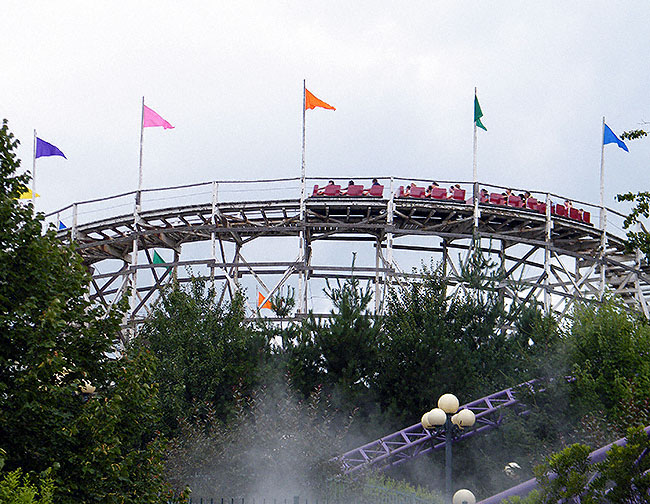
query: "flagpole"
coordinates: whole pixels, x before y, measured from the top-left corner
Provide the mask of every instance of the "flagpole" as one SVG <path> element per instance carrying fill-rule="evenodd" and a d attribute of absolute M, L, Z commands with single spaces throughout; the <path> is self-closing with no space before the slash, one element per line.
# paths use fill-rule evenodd
<path fill-rule="evenodd" d="M 601 141 L 601 154 L 600 177 L 600 215 L 601 243 L 599 256 L 601 260 L 600 271 L 600 276 L 599 297 L 601 300 L 605 290 L 606 276 L 606 268 L 603 260 L 607 243 L 606 228 L 606 216 L 604 204 L 604 143 L 605 121 L 604 115 L 602 120 Z"/>
<path fill-rule="evenodd" d="M 36 157 L 37 137 L 37 133 L 34 128 L 34 136 L 33 155 L 33 159 L 32 182 L 32 202 L 34 215 L 36 213 L 35 208 L 35 203 L 36 191 L 35 187 L 36 171 Z"/>
<path fill-rule="evenodd" d="M 478 227 L 479 190 L 478 185 L 477 160 L 477 129 L 476 120 L 474 120 L 473 135 L 473 189 L 474 211 L 474 225 L 475 231 Z M 475 99 L 476 101 L 477 89 L 475 86 Z"/>
<path fill-rule="evenodd" d="M 303 96 L 302 119 L 302 151 L 301 174 L 301 220 L 304 216 L 305 183 L 305 175 L 306 171 L 305 162 L 306 124 L 306 82 L 304 78 L 303 83 Z"/>
<path fill-rule="evenodd" d="M 144 129 L 143 125 L 144 119 L 144 95 L 142 98 L 141 121 L 140 147 L 139 158 L 139 170 L 138 191 L 137 200 L 136 204 L 140 205 L 140 193 L 142 189 L 143 181 L 142 158 L 143 160 L 143 133 Z"/>
<path fill-rule="evenodd" d="M 477 179 L 477 131 L 476 120 L 474 120 L 473 137 L 473 181 L 475 184 L 478 180 Z M 477 94 L 477 89 L 475 86 L 475 101 Z"/>
<path fill-rule="evenodd" d="M 143 157 L 144 105 L 144 96 L 142 97 L 141 120 L 140 149 L 139 154 L 139 168 L 138 189 L 136 193 L 134 216 L 134 236 L 133 240 L 131 266 L 133 267 L 132 278 L 131 317 L 135 317 L 135 310 L 137 306 L 137 275 L 138 253 L 138 241 L 139 219 L 139 215 L 141 208 L 141 194 L 143 182 L 142 157 Z M 137 326 L 134 321 L 133 330 L 134 338 L 137 334 Z"/>
<path fill-rule="evenodd" d="M 606 216 L 604 210 L 604 143 L 605 121 L 604 115 L 602 120 L 601 141 L 601 152 L 600 175 L 600 225 L 601 231 L 605 229 Z"/>
<path fill-rule="evenodd" d="M 306 129 L 306 80 L 303 78 L 303 95 L 302 118 L 302 148 L 301 171 L 301 187 L 300 210 L 300 222 L 304 225 L 305 211 L 305 172 L 306 174 L 305 159 Z M 299 312 L 306 312 L 306 304 L 302 301 L 307 296 L 303 296 L 303 287 L 306 293 L 306 270 L 299 275 Z M 299 256 L 303 264 L 305 259 L 304 249 L 305 237 L 304 228 L 301 228 L 299 242 Z"/>

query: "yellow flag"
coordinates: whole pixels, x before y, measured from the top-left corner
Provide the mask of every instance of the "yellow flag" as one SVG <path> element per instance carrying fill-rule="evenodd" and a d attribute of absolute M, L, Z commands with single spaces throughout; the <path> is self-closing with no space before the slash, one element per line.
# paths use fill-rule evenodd
<path fill-rule="evenodd" d="M 21 193 L 18 199 L 32 199 L 32 191 L 33 190 L 29 189 L 25 192 Z M 40 194 L 36 193 L 35 197 L 40 197 Z"/>

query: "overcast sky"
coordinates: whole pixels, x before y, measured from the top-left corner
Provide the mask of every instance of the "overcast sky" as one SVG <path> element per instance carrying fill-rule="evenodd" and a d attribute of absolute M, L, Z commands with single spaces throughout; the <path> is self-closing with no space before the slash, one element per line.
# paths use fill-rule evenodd
<path fill-rule="evenodd" d="M 20 152 L 24 168 L 32 168 L 32 130 L 64 151 L 68 158 L 42 158 L 37 163 L 39 210 L 50 211 L 75 201 L 136 189 L 142 97 L 176 129 L 147 128 L 144 145 L 144 186 L 153 187 L 221 179 L 299 176 L 300 169 L 303 78 L 314 95 L 337 107 L 335 112 L 317 109 L 307 115 L 307 174 L 338 177 L 388 175 L 449 180 L 472 180 L 473 91 L 476 85 L 488 132 L 479 131 L 478 158 L 480 181 L 552 192 L 598 203 L 602 116 L 617 134 L 650 119 L 649 2 L 561 1 L 430 1 L 423 2 L 343 1 L 130 2 L 46 1 L 3 2 L 0 21 L 3 49 L 0 83 L 0 113 L 23 143 Z M 650 138 L 629 143 L 629 155 L 614 145 L 606 146 L 606 191 L 609 204 L 617 192 L 649 189 Z"/>

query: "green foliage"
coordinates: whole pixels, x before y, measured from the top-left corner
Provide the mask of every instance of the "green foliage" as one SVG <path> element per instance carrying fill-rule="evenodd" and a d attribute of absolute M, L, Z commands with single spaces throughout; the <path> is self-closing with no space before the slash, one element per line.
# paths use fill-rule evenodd
<path fill-rule="evenodd" d="M 29 215 L 29 212 L 15 201 L 21 194 L 27 190 L 27 185 L 30 179 L 29 173 L 27 172 L 21 175 L 16 174 L 21 164 L 15 152 L 21 142 L 9 131 L 7 119 L 3 119 L 0 131 L 0 185 L 2 189 L 1 193 L 3 200 L 1 209 L 3 221 L 10 220 L 17 222 L 21 222 L 21 216 Z M 15 204 L 10 204 L 13 200 Z"/>
<path fill-rule="evenodd" d="M 194 499 L 238 495 L 274 497 L 285 497 L 289 495 L 323 495 L 328 479 L 337 473 L 338 467 L 329 460 L 341 451 L 341 440 L 351 419 L 337 416 L 321 389 L 315 390 L 307 400 L 295 399 L 287 386 L 277 385 L 256 391 L 250 399 L 238 393 L 237 417 L 226 425 L 219 422 L 213 416 L 207 415 L 199 422 L 182 421 L 179 434 L 172 442 L 167 463 L 167 476 L 178 490 L 189 484 Z"/>
<path fill-rule="evenodd" d="M 337 390 L 341 395 L 341 399 L 351 408 L 359 400 L 367 399 L 376 363 L 380 324 L 375 321 L 368 308 L 372 295 L 368 286 L 361 288 L 359 280 L 354 277 L 332 286 L 328 283 L 325 292 L 334 305 L 330 318 L 320 322 L 311 315 L 304 323 L 300 333 L 294 341 L 287 341 L 288 368 L 294 385 L 305 394 L 322 384 L 328 391 Z"/>
<path fill-rule="evenodd" d="M 463 284 L 451 298 L 447 294 L 450 289 L 439 270 L 423 268 L 423 278 L 395 287 L 388 298 L 387 313 L 374 324 L 380 328 L 375 340 L 370 339 L 365 331 L 350 335 L 351 328 L 359 327 L 355 319 L 365 316 L 364 309 L 371 298 L 359 285 L 351 283 L 339 285 L 333 298 L 351 300 L 356 309 L 333 310 L 331 319 L 317 326 L 306 324 L 289 346 L 287 363 L 293 383 L 303 394 L 323 383 L 325 388 L 355 399 L 340 403 L 344 409 L 358 407 L 363 429 L 356 423 L 351 427 L 361 439 L 368 440 L 419 420 L 422 414 L 435 406 L 436 399 L 444 392 L 453 391 L 464 402 L 534 377 L 566 376 L 568 368 L 565 341 L 553 317 L 543 315 L 533 307 L 523 307 L 512 320 L 504 309 L 499 290 L 499 272 L 482 257 L 473 257 L 462 270 Z M 502 435 L 496 443 L 508 449 L 494 450 L 494 437 L 473 439 L 466 450 L 464 442 L 456 449 L 464 464 L 456 471 L 459 478 L 466 479 L 486 493 L 495 490 L 497 484 L 508 484 L 510 480 L 497 469 L 497 475 L 481 469 L 486 466 L 501 468 L 513 459 L 519 461 L 531 471 L 531 455 L 539 461 L 553 448 L 561 445 L 566 416 L 554 418 L 552 423 L 544 421 L 553 415 L 551 408 L 547 417 L 541 415 L 532 431 L 514 415 L 498 432 L 517 425 L 510 432 L 515 440 L 509 443 Z M 335 327 L 343 335 L 335 337 L 346 343 L 336 350 L 343 362 L 355 362 L 365 342 L 375 341 L 376 349 L 369 348 L 365 368 L 357 367 L 357 383 L 352 380 L 329 381 L 329 361 L 324 358 L 323 335 L 333 337 L 329 327 Z M 435 475 L 428 474 L 422 481 L 431 484 Z M 520 434 L 525 436 L 526 442 L 520 444 Z M 570 413 L 563 407 L 561 414 Z"/>
<path fill-rule="evenodd" d="M 648 134 L 647 132 L 641 129 L 637 129 L 635 130 L 631 130 L 623 132 L 620 137 L 623 140 L 634 140 L 640 138 L 646 137 Z"/>
<path fill-rule="evenodd" d="M 106 375 L 98 364 L 110 346 L 109 330 L 114 319 L 97 323 L 95 314 L 83 299 L 84 287 L 89 277 L 72 249 L 59 247 L 51 232 L 41 236 L 42 219 L 32 217 L 31 206 L 23 206 L 15 198 L 24 188 L 25 176 L 14 176 L 19 163 L 12 151 L 18 144 L 7 131 L 6 120 L 0 138 L 1 184 L 4 190 L 0 204 L 0 413 L 0 438 L 4 447 L 11 456 L 8 466 L 44 471 L 67 443 L 53 427 L 68 424 L 81 407 L 77 394 L 81 379 L 90 379 L 94 382 L 106 381 Z M 88 323 L 88 332 L 81 329 Z"/>
<path fill-rule="evenodd" d="M 369 315 L 370 292 L 354 279 L 328 286 L 328 294 L 334 305 L 330 318 L 319 323 L 312 317 L 302 324 L 290 324 L 284 329 L 261 324 L 257 330 L 267 334 L 267 340 L 281 336 L 283 346 L 271 348 L 270 363 L 278 374 L 286 366 L 293 388 L 306 398 L 314 389 L 331 397 L 332 401 L 347 412 L 358 406 L 364 419 L 362 439 L 372 439 L 376 426 L 399 426 L 418 420 L 423 412 L 431 408 L 441 393 L 453 390 L 463 402 L 531 378 L 541 378 L 537 393 L 519 393 L 531 414 L 519 418 L 514 410 L 506 412 L 507 420 L 497 432 L 460 444 L 454 454 L 464 463 L 454 471 L 459 481 L 470 481 L 478 493 L 489 494 L 515 482 L 500 469 L 509 461 L 516 461 L 524 467 L 518 481 L 529 478 L 533 465 L 561 446 L 586 439 L 600 447 L 616 435 L 615 425 L 624 425 L 635 412 L 646 412 L 648 365 L 644 361 L 648 351 L 648 325 L 617 304 L 607 303 L 596 309 L 585 307 L 576 309 L 574 323 L 562 332 L 553 316 L 543 315 L 533 306 L 519 308 L 516 313 L 506 313 L 499 293 L 499 272 L 481 258 L 473 258 L 462 270 L 463 285 L 452 298 L 440 271 L 425 269 L 423 278 L 395 288 L 389 299 L 387 314 L 379 320 Z M 253 403 L 246 403 L 245 385 L 238 404 L 245 404 L 241 411 L 255 411 L 254 415 L 238 414 L 236 421 L 221 425 L 215 412 L 205 412 L 201 423 L 183 422 L 168 467 L 178 488 L 189 481 L 200 496 L 252 491 L 255 476 L 265 472 L 248 464 L 251 456 L 260 466 L 279 460 L 265 454 L 290 453 L 292 445 L 302 453 L 302 444 L 283 428 L 292 422 L 280 414 L 279 426 L 273 418 L 258 413 Z M 564 471 L 571 490 L 581 482 L 573 473 L 580 469 L 576 461 L 552 460 L 553 465 Z M 273 444 L 277 434 L 293 441 L 278 451 Z M 276 396 L 273 403 L 291 411 L 291 407 Z M 265 436 L 261 440 L 250 426 L 261 429 Z M 309 467 L 307 453 L 298 465 Z M 214 487 L 205 486 L 215 478 L 222 482 Z M 430 484 L 435 471 L 422 480 Z"/>
<path fill-rule="evenodd" d="M 154 360 L 149 352 L 131 348 L 119 361 L 111 361 L 112 385 L 97 392 L 94 397 L 86 402 L 82 414 L 71 430 L 70 436 L 79 440 L 73 453 L 69 454 L 69 462 L 82 474 L 82 479 L 67 484 L 66 489 L 71 501 L 116 503 L 156 503 L 171 497 L 170 490 L 162 478 L 165 442 L 155 430 L 159 420 L 157 388 L 153 385 Z"/>
<path fill-rule="evenodd" d="M 587 442 L 593 446 L 601 446 L 620 436 L 630 425 L 648 425 L 650 418 L 648 406 L 650 371 L 646 357 L 650 351 L 649 327 L 647 323 L 629 312 L 624 306 L 610 300 L 598 306 L 582 306 L 575 309 L 573 323 L 561 337 L 547 349 L 543 345 L 544 339 L 534 336 L 535 343 L 532 348 L 540 347 L 544 350 L 537 356 L 539 364 L 534 375 L 542 380 L 535 386 L 535 392 L 523 390 L 517 396 L 530 409 L 530 414 L 519 418 L 511 416 L 500 430 L 501 442 L 514 457 L 525 465 L 540 463 L 549 453 L 574 442 Z"/>
<path fill-rule="evenodd" d="M 71 245 L 66 247 L 56 240 L 53 229 L 42 232 L 42 215 L 33 217 L 31 204 L 24 205 L 15 199 L 25 188 L 29 176 L 15 174 L 20 164 L 14 152 L 18 143 L 9 132 L 5 121 L 0 132 L 0 235 L 0 447 L 6 451 L 5 467 L 12 473 L 19 469 L 32 478 L 52 467 L 57 502 L 156 502 L 163 490 L 158 460 L 162 453 L 162 446 L 148 443 L 154 439 L 152 412 L 156 395 L 150 388 L 150 376 L 144 357 L 125 357 L 120 362 L 108 357 L 118 336 L 123 313 L 119 307 L 107 314 L 87 299 L 89 274 Z M 97 389 L 94 399 L 81 392 L 87 382 Z"/>
<path fill-rule="evenodd" d="M 414 485 L 404 480 L 398 480 L 377 472 L 371 472 L 361 475 L 357 475 L 356 479 L 338 478 L 330 482 L 327 489 L 327 499 L 332 502 L 352 502 L 360 504 L 374 504 L 378 502 L 406 502 L 414 504 L 442 504 L 446 501 L 439 492 L 431 491 L 421 485 Z"/>
<path fill-rule="evenodd" d="M 571 502 L 578 501 L 587 504 L 631 504 L 647 502 L 650 489 L 650 459 L 647 455 L 650 450 L 650 437 L 640 428 L 630 428 L 627 433 L 627 443 L 623 446 L 612 445 L 604 461 L 591 465 L 589 458 L 591 448 L 580 444 L 571 445 L 560 452 L 549 456 L 544 463 L 535 468 L 535 474 L 539 488 L 528 496 L 511 498 L 507 502 L 514 504 L 550 504 L 560 502 Z"/>
<path fill-rule="evenodd" d="M 548 503 L 554 503 L 574 498 L 582 494 L 589 479 L 589 456 L 591 449 L 587 446 L 579 444 L 573 444 L 557 454 L 553 454 L 548 458 L 546 463 L 536 468 L 535 475 L 541 490 L 541 502 Z M 581 500 L 586 504 L 593 501 L 583 499 Z"/>
<path fill-rule="evenodd" d="M 541 504 L 541 496 L 539 490 L 535 489 L 526 496 L 520 497 L 522 496 L 515 496 L 502 502 L 509 504 Z"/>
<path fill-rule="evenodd" d="M 481 277 L 479 267 L 485 265 L 479 258 L 477 264 L 468 264 L 463 274 L 466 282 L 451 299 L 447 297 L 448 286 L 439 269 L 423 269 L 424 279 L 395 288 L 388 299 L 388 307 L 383 326 L 383 335 L 380 341 L 377 386 L 382 408 L 404 421 L 416 419 L 435 405 L 435 401 L 442 393 L 453 391 L 462 402 L 477 398 L 487 392 L 493 392 L 503 385 L 516 383 L 526 376 L 525 358 L 531 351 L 528 343 L 529 335 L 515 331 L 507 332 L 501 329 L 506 321 L 504 309 L 493 279 L 486 275 Z"/>
<path fill-rule="evenodd" d="M 432 492 L 421 486 L 412 484 L 403 480 L 396 480 L 381 473 L 370 473 L 369 476 L 363 479 L 363 483 L 366 488 L 364 493 L 372 495 L 374 489 L 379 487 L 386 490 L 390 490 L 407 494 L 411 494 L 423 500 L 433 503 L 438 503 L 443 504 L 444 498 L 439 492 Z"/>
<path fill-rule="evenodd" d="M 472 254 L 472 260 L 463 268 L 464 292 L 447 299 L 447 286 L 438 271 L 423 270 L 425 279 L 396 287 L 389 296 L 387 315 L 380 320 L 374 320 L 367 309 L 373 296 L 367 286 L 364 290 L 356 277 L 329 287 L 326 291 L 334 306 L 331 317 L 321 323 L 309 318 L 294 339 L 285 342 L 288 368 L 294 385 L 304 394 L 323 383 L 327 390 L 336 390 L 346 401 L 347 407 L 357 406 L 367 410 L 375 403 L 392 418 L 401 422 L 417 418 L 431 407 L 432 397 L 448 389 L 469 399 L 515 378 L 511 376 L 518 357 L 528 352 L 528 335 L 510 334 L 500 330 L 504 317 L 503 306 L 499 298 L 494 278 L 479 273 L 486 266 L 484 258 Z"/>
<path fill-rule="evenodd" d="M 140 332 L 140 340 L 155 356 L 157 363 L 154 378 L 159 387 L 164 432 L 173 433 L 178 425 L 178 420 L 192 412 L 199 412 L 208 405 L 216 409 L 219 418 L 226 419 L 234 410 L 233 391 L 237 386 L 249 392 L 259 381 L 263 374 L 263 368 L 270 352 L 269 342 L 264 334 L 253 330 L 244 320 L 243 298 L 238 294 L 232 302 L 218 301 L 213 288 L 209 288 L 204 280 L 196 279 L 185 288 L 176 284 L 161 293 L 160 302 L 151 317 L 147 319 Z"/>
<path fill-rule="evenodd" d="M 49 470 L 39 477 L 33 477 L 25 476 L 20 468 L 4 475 L 0 481 L 0 504 L 52 504 L 54 495 L 54 483 Z"/>
<path fill-rule="evenodd" d="M 0 184 L 4 189 L 0 202 L 0 442 L 10 456 L 6 464 L 11 468 L 21 467 L 26 471 L 43 471 L 70 449 L 66 428 L 73 424 L 83 406 L 78 397 L 80 384 L 86 379 L 97 386 L 107 384 L 109 378 L 103 365 L 119 326 L 119 313 L 104 317 L 84 299 L 89 278 L 87 271 L 72 248 L 60 246 L 51 230 L 41 235 L 42 217 L 33 218 L 31 205 L 24 206 L 14 198 L 23 188 L 25 177 L 13 175 L 19 164 L 12 151 L 18 144 L 9 133 L 5 122 L 0 136 L 1 168 Z"/>
<path fill-rule="evenodd" d="M 627 239 L 626 246 L 628 252 L 633 252 L 638 249 L 646 256 L 646 260 L 650 261 L 650 233 L 643 227 L 636 231 L 630 229 L 633 225 L 640 224 L 642 218 L 647 219 L 650 215 L 650 192 L 644 191 L 635 193 L 631 192 L 617 195 L 616 200 L 620 202 L 631 202 L 635 205 L 625 219 L 623 225 L 624 229 L 628 230 L 626 234 Z"/>
<path fill-rule="evenodd" d="M 624 405 L 638 406 L 650 396 L 650 363 L 647 357 L 650 353 L 650 326 L 637 315 L 631 313 L 623 306 L 611 300 L 597 307 L 583 307 L 576 310 L 574 323 L 571 329 L 571 341 L 568 353 L 572 369 L 572 374 L 576 380 L 571 401 L 585 412 L 603 407 L 610 420 L 621 425 L 635 425 L 648 419 L 650 411 L 646 410 L 636 420 L 629 415 Z"/>
<path fill-rule="evenodd" d="M 271 302 L 272 309 L 277 317 L 288 317 L 295 306 L 295 289 L 289 287 L 286 294 L 284 294 L 281 289 L 276 295 L 272 297 Z"/>
<path fill-rule="evenodd" d="M 300 392 L 303 397 L 308 397 L 311 392 L 323 384 L 324 380 L 324 371 L 322 367 L 323 358 L 321 349 L 312 332 L 308 330 L 303 330 L 302 326 L 298 327 L 291 326 L 283 332 L 283 349 L 285 356 L 287 373 L 289 374 L 294 389 Z M 317 327 L 316 323 L 312 322 L 310 327 Z"/>
<path fill-rule="evenodd" d="M 640 428 L 630 428 L 627 432 L 627 442 L 625 446 L 612 446 L 605 460 L 598 464 L 596 468 L 599 474 L 591 483 L 588 488 L 588 492 L 593 495 L 594 502 L 605 503 L 623 503 L 646 502 L 650 491 L 650 458 L 647 454 L 650 449 L 650 437 Z"/>
<path fill-rule="evenodd" d="M 513 365 L 522 370 L 527 370 L 525 376 L 544 380 L 551 377 L 566 376 L 569 371 L 569 365 L 566 356 L 567 339 L 558 325 L 558 321 L 553 314 L 544 314 L 535 306 L 527 306 L 519 310 L 514 322 L 517 344 L 522 348 L 518 357 L 522 360 Z"/>

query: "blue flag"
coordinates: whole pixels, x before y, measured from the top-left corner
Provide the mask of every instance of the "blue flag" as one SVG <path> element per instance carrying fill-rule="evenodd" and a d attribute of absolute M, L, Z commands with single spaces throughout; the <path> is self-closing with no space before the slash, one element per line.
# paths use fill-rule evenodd
<path fill-rule="evenodd" d="M 611 143 L 615 143 L 621 148 L 627 152 L 629 151 L 625 143 L 617 137 L 615 133 L 604 123 L 604 130 L 603 145 Z"/>
<path fill-rule="evenodd" d="M 61 221 L 59 221 L 58 226 L 58 230 L 62 230 L 67 229 L 67 226 Z"/>
<path fill-rule="evenodd" d="M 63 152 L 55 146 L 37 137 L 36 140 L 36 158 L 48 156 L 61 156 L 67 159 Z"/>

